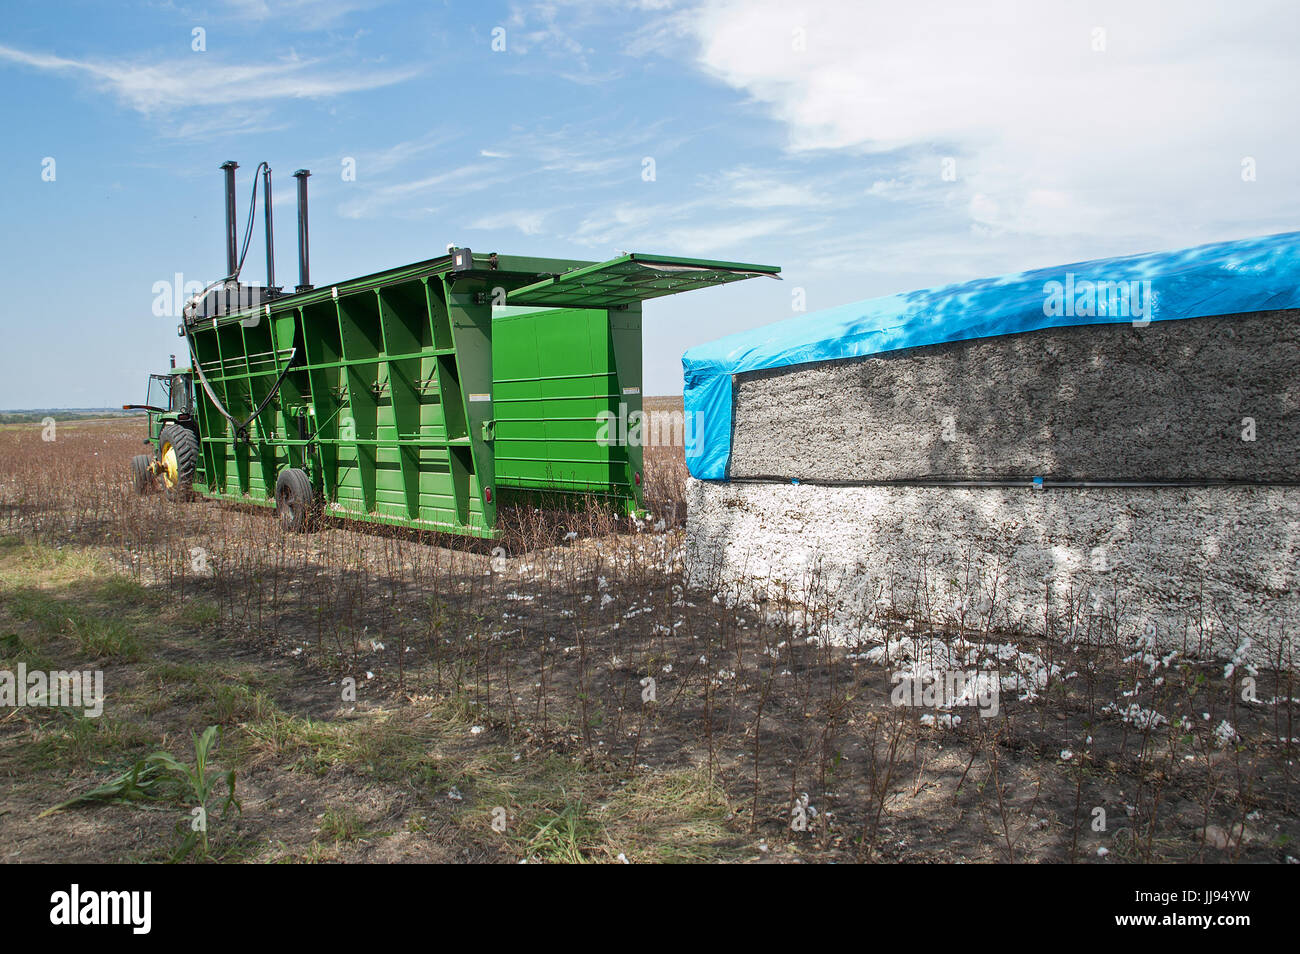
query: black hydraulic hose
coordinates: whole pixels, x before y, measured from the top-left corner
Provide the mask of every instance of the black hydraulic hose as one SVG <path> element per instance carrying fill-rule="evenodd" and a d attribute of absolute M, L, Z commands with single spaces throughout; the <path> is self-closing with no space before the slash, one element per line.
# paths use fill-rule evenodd
<path fill-rule="evenodd" d="M 258 178 L 264 168 L 270 169 L 268 163 L 263 160 L 255 170 L 253 178 L 253 185 L 248 218 L 240 255 L 234 275 L 227 276 L 227 280 L 237 279 L 242 269 L 249 247 L 254 224 L 257 204 Z"/>
<path fill-rule="evenodd" d="M 241 422 L 237 421 L 216 395 L 205 375 L 195 353 L 192 339 L 187 330 L 187 341 L 190 346 L 193 367 L 205 392 L 215 408 L 235 428 L 236 438 L 247 441 L 247 428 L 263 411 L 278 391 L 291 368 L 297 353 L 296 347 L 292 350 L 284 368 L 279 375 L 271 389 L 248 418 Z"/>

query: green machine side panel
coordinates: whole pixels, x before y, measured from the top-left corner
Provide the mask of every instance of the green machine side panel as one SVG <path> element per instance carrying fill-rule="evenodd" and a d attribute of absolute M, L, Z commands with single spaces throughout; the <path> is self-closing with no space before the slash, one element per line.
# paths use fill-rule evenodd
<path fill-rule="evenodd" d="M 493 424 L 497 485 L 506 490 L 597 494 L 613 500 L 627 513 L 640 509 L 641 449 L 635 432 L 641 409 L 641 318 L 639 306 L 610 311 L 602 309 L 545 309 L 499 314 L 493 321 L 493 392 L 496 416 Z"/>

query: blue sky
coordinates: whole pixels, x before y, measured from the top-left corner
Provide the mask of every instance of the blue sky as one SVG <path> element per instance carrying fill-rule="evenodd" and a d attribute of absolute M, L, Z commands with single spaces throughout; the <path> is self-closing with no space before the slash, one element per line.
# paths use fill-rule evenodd
<path fill-rule="evenodd" d="M 790 316 L 801 295 L 809 311 L 896 291 L 1079 260 L 1300 228 L 1296 92 L 1300 87 L 1300 18 L 1288 3 L 888 3 L 695 0 L 452 4 L 348 0 L 214 0 L 208 3 L 53 3 L 12 6 L 0 31 L 4 304 L 0 309 L 0 407 L 109 406 L 143 397 L 144 377 L 178 349 L 174 316 L 154 316 L 155 282 L 214 280 L 223 268 L 221 161 L 238 160 L 241 226 L 256 163 L 267 159 L 277 180 L 277 265 L 281 284 L 295 281 L 293 170 L 312 169 L 312 277 L 318 285 L 440 254 L 450 242 L 480 250 L 600 260 L 626 249 L 782 265 L 785 282 L 754 281 L 646 304 L 646 392 L 680 392 L 680 353 L 691 345 Z M 257 282 L 264 272 L 260 225 L 245 270 Z M 342 176 L 345 159 L 355 160 L 355 181 Z"/>

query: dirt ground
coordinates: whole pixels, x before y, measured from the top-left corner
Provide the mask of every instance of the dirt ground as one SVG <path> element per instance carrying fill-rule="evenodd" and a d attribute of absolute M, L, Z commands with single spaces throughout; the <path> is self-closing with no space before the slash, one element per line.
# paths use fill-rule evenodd
<path fill-rule="evenodd" d="M 336 521 L 305 535 L 285 535 L 267 510 L 129 494 L 125 467 L 143 433 L 132 421 L 61 425 L 56 440 L 43 442 L 40 426 L 0 428 L 0 671 L 102 670 L 106 697 L 101 715 L 47 706 L 0 706 L 0 857 L 7 861 L 515 861 L 1292 862 L 1297 857 L 1295 674 L 1152 652 L 1119 634 L 1083 629 L 1060 641 L 982 630 L 977 620 L 934 626 L 882 612 L 874 638 L 860 646 L 824 646 L 816 607 L 734 607 L 727 593 L 684 587 L 680 562 L 680 452 L 651 455 L 646 467 L 652 514 L 645 523 L 614 525 L 600 515 L 514 514 L 503 551 L 396 532 L 358 531 Z M 970 706 L 896 705 L 894 673 L 944 662 L 995 675 L 998 714 L 983 716 Z M 176 775 L 48 811 L 111 781 L 160 750 L 193 775 L 206 727 L 220 727 L 199 790 Z M 196 801 L 207 813 L 206 843 L 193 837 Z M 237 804 L 223 808 L 232 770 Z"/>

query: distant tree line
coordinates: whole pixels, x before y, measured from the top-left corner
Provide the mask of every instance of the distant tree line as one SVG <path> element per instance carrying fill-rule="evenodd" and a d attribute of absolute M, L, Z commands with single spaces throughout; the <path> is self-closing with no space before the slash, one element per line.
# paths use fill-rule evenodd
<path fill-rule="evenodd" d="M 60 422 L 121 416 L 125 417 L 145 413 L 140 411 L 124 411 L 120 409 L 107 408 L 103 409 L 55 409 L 21 410 L 0 412 L 0 424 L 38 424 L 51 417 Z"/>

